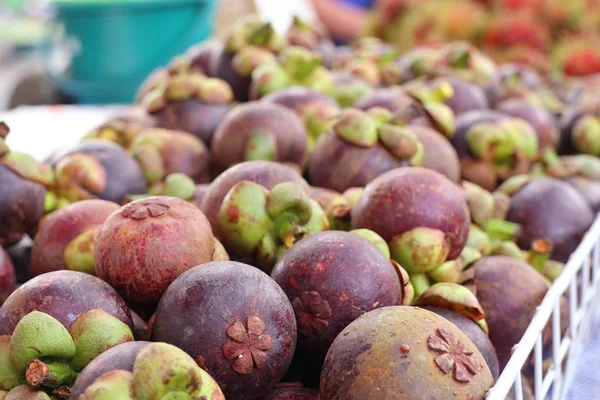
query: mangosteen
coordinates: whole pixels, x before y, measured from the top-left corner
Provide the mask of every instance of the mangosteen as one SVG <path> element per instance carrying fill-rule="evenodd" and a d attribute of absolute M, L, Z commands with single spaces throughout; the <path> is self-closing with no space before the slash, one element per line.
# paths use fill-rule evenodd
<path fill-rule="evenodd" d="M 0 308 L 0 335 L 10 335 L 22 317 L 35 310 L 48 314 L 59 321 L 68 329 L 76 318 L 90 310 L 99 309 L 119 319 L 130 327 L 132 326 L 131 316 L 125 303 L 121 297 L 111 286 L 94 276 L 80 272 L 63 270 L 51 272 L 35 277 L 15 290 L 8 298 Z"/>
<path fill-rule="evenodd" d="M 313 50 L 320 46 L 324 46 L 324 41 L 333 46 L 326 27 L 319 22 L 308 22 L 294 15 L 291 25 L 288 29 L 287 34 L 287 39 L 290 45 L 297 46 L 301 46 Z"/>
<path fill-rule="evenodd" d="M 439 172 L 453 182 L 459 183 L 461 175 L 461 165 L 456 151 L 449 142 L 442 134 L 435 130 L 424 126 L 411 126 L 411 130 L 417 136 L 423 147 L 423 167 Z"/>
<path fill-rule="evenodd" d="M 445 83 L 450 85 L 452 89 L 452 95 L 444 100 L 444 104 L 451 108 L 453 112 L 457 116 L 469 111 L 485 109 L 489 108 L 488 100 L 482 88 L 475 84 L 459 78 L 446 77 L 448 78 L 438 78 L 426 83 L 432 89 L 440 85 Z"/>
<path fill-rule="evenodd" d="M 492 85 L 488 89 L 486 94 L 491 104 L 511 98 L 521 98 L 532 92 L 536 91 L 544 86 L 542 78 L 536 70 L 524 64 L 509 63 L 498 66 Z"/>
<path fill-rule="evenodd" d="M 31 252 L 33 241 L 27 236 L 17 244 L 5 250 L 13 263 L 17 283 L 20 284 L 25 283 L 33 277 L 31 263 Z"/>
<path fill-rule="evenodd" d="M 30 156 L 26 154 L 9 150 L 4 141 L 10 130 L 4 123 L 0 121 L 0 186 L 1 190 L 0 195 L 0 247 L 8 247 L 19 242 L 28 231 L 35 227 L 43 215 L 46 207 L 50 205 L 50 202 L 46 202 L 46 198 L 51 199 L 46 192 L 45 186 L 50 186 L 53 180 L 52 173 L 38 163 Z"/>
<path fill-rule="evenodd" d="M 356 234 L 338 231 L 330 231 L 313 235 L 297 243 L 278 261 L 271 273 L 272 278 L 280 285 L 288 297 L 295 311 L 298 330 L 298 345 L 300 350 L 307 353 L 314 363 L 314 367 L 320 367 L 331 344 L 337 335 L 349 324 L 363 314 L 376 308 L 402 304 L 404 299 L 403 290 L 395 268 L 387 257 L 368 241 Z"/>
<path fill-rule="evenodd" d="M 475 110 L 461 115 L 456 120 L 456 129 L 451 141 L 461 161 L 461 167 L 463 178 L 475 183 L 489 191 L 493 191 L 498 183 L 515 175 L 526 173 L 539 154 L 539 146 L 537 134 L 528 122 L 519 118 L 515 118 L 503 113 L 489 110 Z"/>
<path fill-rule="evenodd" d="M 211 261 L 215 244 L 211 228 L 204 214 L 194 206 L 178 198 L 158 196 L 134 201 L 116 211 L 107 218 L 96 237 L 94 244 L 95 269 L 97 276 L 112 285 L 134 309 L 155 307 L 163 293 L 175 278 L 190 268 Z"/>
<path fill-rule="evenodd" d="M 217 39 L 210 39 L 191 47 L 186 51 L 185 56 L 190 61 L 190 69 L 193 71 L 197 71 L 209 77 L 214 77 L 214 72 L 211 66 L 215 63 L 215 59 L 219 56 L 223 48 L 223 43 Z"/>
<path fill-rule="evenodd" d="M 308 146 L 309 152 L 311 152 L 318 137 L 329 128 L 334 117 L 340 113 L 340 108 L 334 99 L 327 95 L 319 91 L 304 87 L 292 86 L 272 93 L 264 97 L 263 101 L 275 103 L 285 107 L 297 113 L 303 119 L 308 135 Z"/>
<path fill-rule="evenodd" d="M 224 80 L 230 85 L 237 100 L 243 102 L 248 100 L 252 71 L 261 64 L 273 62 L 276 58 L 275 54 L 284 48 L 286 44 L 286 39 L 277 33 L 270 24 L 254 20 L 245 20 L 234 26 L 225 41 L 224 46 L 220 54 L 213 59 L 211 70 L 215 77 Z"/>
<path fill-rule="evenodd" d="M 300 383 L 280 383 L 266 395 L 256 400 L 319 400 L 319 393 L 317 390 L 305 387 Z"/>
<path fill-rule="evenodd" d="M 520 176 L 506 182 L 500 189 L 511 196 L 511 204 L 507 220 L 519 224 L 521 228 L 517 243 L 522 249 L 530 249 L 535 239 L 545 239 L 550 241 L 553 247 L 551 258 L 557 261 L 566 262 L 577 247 L 594 220 L 594 214 L 589 205 L 579 192 L 567 183 L 549 177 L 531 178 Z"/>
<path fill-rule="evenodd" d="M 15 270 L 11 260 L 7 252 L 0 246 L 0 306 L 16 288 L 16 281 Z"/>
<path fill-rule="evenodd" d="M 152 128 L 155 124 L 154 119 L 145 113 L 145 111 L 135 110 L 112 118 L 91 131 L 82 140 L 99 139 L 110 141 L 120 145 L 125 149 L 129 149 L 130 145 L 137 134 L 146 129 Z"/>
<path fill-rule="evenodd" d="M 210 181 L 209 161 L 210 155 L 203 142 L 191 134 L 181 131 L 154 128 L 141 132 L 132 142 L 130 151 L 142 167 L 146 181 L 152 193 L 153 185 L 160 185 L 168 175 L 175 173 L 182 173 L 188 176 L 196 183 L 204 183 Z"/>
<path fill-rule="evenodd" d="M 142 170 L 134 158 L 127 154 L 125 150 L 117 144 L 102 140 L 88 140 L 64 152 L 51 161 L 56 176 L 55 191 L 61 205 L 82 200 L 97 198 L 121 204 L 128 194 L 144 194 L 147 189 Z"/>
<path fill-rule="evenodd" d="M 398 127 L 390 124 L 391 114 L 383 109 L 377 109 L 370 115 L 363 111 L 355 109 L 349 109 L 344 111 L 332 128 L 319 138 L 311 155 L 308 168 L 311 183 L 317 186 L 335 190 L 341 192 L 351 187 L 364 186 L 383 173 L 401 166 L 422 165 L 423 161 L 423 146 L 409 127 Z"/>
<path fill-rule="evenodd" d="M 197 73 L 186 70 L 172 75 L 168 75 L 158 84 L 148 90 L 141 100 L 147 111 L 155 117 L 157 126 L 167 129 L 187 132 L 193 134 L 207 146 L 210 147 L 215 130 L 233 106 L 232 102 L 233 96 L 232 91 L 227 83 L 219 79 L 206 77 Z"/>
<path fill-rule="evenodd" d="M 48 272 L 66 269 L 70 270 L 95 274 L 93 253 L 94 241 L 102 225 L 108 216 L 120 208 L 117 204 L 103 200 L 85 200 L 71 204 L 64 208 L 54 212 L 45 217 L 34 240 L 31 257 L 31 267 L 34 277 Z"/>
<path fill-rule="evenodd" d="M 202 203 L 202 210 L 209 220 L 216 237 L 221 240 L 222 236 L 218 227 L 218 214 L 224 200 L 229 191 L 238 183 L 244 181 L 254 182 L 270 190 L 276 185 L 283 182 L 295 182 L 301 184 L 308 192 L 308 185 L 298 172 L 288 166 L 274 162 L 260 161 L 249 161 L 234 166 L 225 171 L 211 183 L 206 193 Z"/>
<path fill-rule="evenodd" d="M 558 148 L 559 154 L 572 154 L 583 153 L 597 156 L 600 154 L 599 117 L 599 112 L 600 106 L 596 96 L 591 96 L 581 100 L 567 109 L 563 112 L 559 123 L 561 132 L 560 139 L 560 143 Z"/>
<path fill-rule="evenodd" d="M 302 121 L 296 114 L 284 107 L 277 104 L 264 102 L 253 102 L 238 106 L 229 113 L 218 127 L 212 142 L 212 163 L 215 173 L 220 173 L 234 165 L 245 161 L 258 160 L 274 161 L 289 164 L 300 170 L 304 167 L 307 151 L 307 133 Z"/>
<path fill-rule="evenodd" d="M 449 77 L 457 77 L 472 82 L 485 89 L 492 85 L 497 71 L 497 67 L 493 60 L 472 44 L 462 41 L 458 41 L 442 45 L 436 52 L 433 63 L 429 67 L 428 72 L 434 76 Z"/>
<path fill-rule="evenodd" d="M 537 309 L 548 290 L 548 285 L 543 276 L 529 265 L 521 261 L 505 256 L 489 256 L 481 259 L 474 263 L 466 272 L 467 280 L 464 284 L 475 293 L 484 311 L 487 324 L 489 328 L 489 337 L 497 352 L 501 372 L 511 356 L 513 346 L 520 341 Z"/>
<path fill-rule="evenodd" d="M 339 70 L 333 70 L 331 74 L 334 86 L 332 96 L 342 108 L 350 107 L 363 97 L 368 95 L 374 90 L 373 86 L 364 80 L 358 77 L 353 75 L 347 71 Z"/>
<path fill-rule="evenodd" d="M 89 363 L 80 373 L 71 390 L 69 400 L 79 400 L 81 396 L 90 385 L 104 374 L 116 370 L 133 371 L 135 361 L 140 351 L 152 343 L 145 341 L 137 341 L 120 344 L 109 349 L 101 354 Z"/>
<path fill-rule="evenodd" d="M 136 357 L 131 370 L 115 369 L 100 376 L 84 390 L 78 400 L 115 399 L 140 399 L 177 398 L 225 400 L 222 392 L 212 377 L 198 366 L 192 358 L 180 349 L 174 346 L 164 343 L 153 343 L 145 346 L 140 350 Z"/>
<path fill-rule="evenodd" d="M 320 400 L 387 399 L 464 399 L 483 400 L 488 390 L 493 384 L 493 377 L 484 358 L 477 348 L 461 330 L 449 321 L 429 311 L 414 307 L 395 306 L 381 308 L 370 312 L 357 319 L 343 330 L 333 343 L 327 355 L 321 376 L 321 388 L 319 396 Z"/>
<path fill-rule="evenodd" d="M 252 400 L 264 395 L 281 379 L 290 364 L 296 345 L 296 323 L 292 306 L 281 288 L 266 274 L 251 266 L 235 262 L 212 262 L 189 270 L 176 279 L 168 288 L 159 303 L 152 329 L 152 340 L 173 344 L 186 352 L 217 381 L 227 399 Z"/>
<path fill-rule="evenodd" d="M 581 154 L 582 155 L 563 156 L 558 160 L 560 168 L 567 173 L 561 175 L 562 170 L 557 174 L 553 174 L 552 166 L 549 166 L 548 171 L 549 175 L 562 179 L 576 189 L 585 199 L 596 214 L 600 209 L 600 159 L 594 156 Z"/>
<path fill-rule="evenodd" d="M 555 149 L 559 138 L 559 133 L 556 127 L 557 123 L 555 117 L 543 107 L 534 105 L 524 99 L 512 98 L 501 102 L 495 105 L 495 109 L 511 116 L 522 119 L 528 122 L 535 131 L 538 137 L 539 149 L 540 152 L 551 149 Z"/>
<path fill-rule="evenodd" d="M 371 93 L 360 98 L 354 105 L 354 107 L 365 111 L 375 107 L 381 107 L 386 109 L 393 113 L 401 110 L 409 106 L 413 101 L 403 90 L 397 87 L 393 87 L 389 88 L 378 88 Z"/>
<path fill-rule="evenodd" d="M 439 267 L 445 262 L 458 258 L 466 244 L 470 226 L 470 215 L 465 198 L 460 188 L 442 175 L 432 170 L 416 167 L 405 167 L 392 170 L 380 176 L 367 185 L 352 213 L 352 227 L 369 229 L 377 233 L 388 243 L 392 259 L 398 262 L 410 275 L 418 295 L 426 288 L 428 279 L 427 274 Z M 415 280 L 419 280 L 419 284 L 415 286 Z"/>
<path fill-rule="evenodd" d="M 326 214 L 329 221 L 329 228 L 332 230 L 348 231 L 350 229 L 351 211 L 351 207 L 347 200 L 338 192 L 328 189 L 313 186 L 310 189 L 310 195 L 321 207 Z"/>

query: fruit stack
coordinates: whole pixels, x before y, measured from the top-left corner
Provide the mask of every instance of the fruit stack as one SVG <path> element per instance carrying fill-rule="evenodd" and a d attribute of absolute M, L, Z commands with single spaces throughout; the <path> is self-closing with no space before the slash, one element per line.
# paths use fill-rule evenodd
<path fill-rule="evenodd" d="M 498 63 L 465 41 L 400 54 L 376 38 L 361 38 L 350 47 L 334 48 L 323 29 L 296 19 L 286 36 L 276 33 L 268 23 L 244 19 L 223 42 L 213 41 L 198 45 L 153 73 L 139 89 L 138 104 L 147 114 L 123 114 L 86 133 L 80 144 L 56 152 L 43 162 L 9 148 L 5 141 L 10 128 L 0 124 L 0 357 L 0 400 L 209 399 L 251 400 L 482 399 L 503 370 L 539 304 L 600 210 L 600 121 L 597 80 L 551 81 L 530 67 Z M 553 332 L 547 331 L 542 345 L 549 348 Z M 568 299 L 564 299 L 562 316 L 568 319 Z M 532 369 L 523 369 L 525 387 Z"/>

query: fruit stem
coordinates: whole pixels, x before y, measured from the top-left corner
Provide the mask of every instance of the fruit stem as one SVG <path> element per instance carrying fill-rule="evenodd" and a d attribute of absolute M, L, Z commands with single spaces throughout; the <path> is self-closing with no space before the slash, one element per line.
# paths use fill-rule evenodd
<path fill-rule="evenodd" d="M 58 387 L 64 384 L 72 381 L 76 378 L 76 374 L 67 363 L 55 361 L 57 362 L 46 363 L 37 359 L 29 363 L 26 369 L 25 375 L 29 385 L 35 388 L 42 386 L 52 388 Z"/>
<path fill-rule="evenodd" d="M 528 263 L 533 267 L 539 272 L 541 273 L 544 271 L 544 267 L 546 263 L 549 259 L 553 247 L 552 242 L 546 239 L 538 239 L 533 242 L 531 248 L 529 252 Z"/>
<path fill-rule="evenodd" d="M 520 227 L 518 224 L 495 218 L 491 218 L 487 223 L 484 228 L 486 232 L 491 239 L 504 240 L 511 240 L 515 238 L 520 232 Z"/>

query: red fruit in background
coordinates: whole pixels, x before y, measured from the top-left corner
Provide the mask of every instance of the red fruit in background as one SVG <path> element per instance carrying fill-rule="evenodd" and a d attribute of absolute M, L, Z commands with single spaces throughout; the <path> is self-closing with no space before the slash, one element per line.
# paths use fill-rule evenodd
<path fill-rule="evenodd" d="M 597 49 L 591 48 L 579 49 L 569 54 L 564 62 L 563 70 L 566 75 L 571 76 L 582 76 L 591 75 L 600 72 L 600 53 Z"/>
<path fill-rule="evenodd" d="M 543 50 L 547 49 L 549 42 L 549 35 L 546 29 L 534 19 L 526 15 L 509 15 L 505 16 L 501 16 L 495 20 L 486 28 L 483 38 L 483 45 L 494 48 L 505 49 L 518 46 L 523 46 L 539 50 Z"/>
<path fill-rule="evenodd" d="M 0 246 L 0 306 L 16 288 L 16 281 L 14 267 L 8 255 L 4 249 Z"/>
<path fill-rule="evenodd" d="M 119 319 L 131 327 L 132 323 L 130 312 L 122 298 L 109 284 L 94 276 L 79 272 L 62 270 L 47 273 L 34 278 L 24 284 L 14 291 L 0 308 L 0 335 L 10 335 L 21 318 L 34 310 L 46 313 L 58 320 L 68 329 L 78 316 L 93 309 L 100 309 Z"/>

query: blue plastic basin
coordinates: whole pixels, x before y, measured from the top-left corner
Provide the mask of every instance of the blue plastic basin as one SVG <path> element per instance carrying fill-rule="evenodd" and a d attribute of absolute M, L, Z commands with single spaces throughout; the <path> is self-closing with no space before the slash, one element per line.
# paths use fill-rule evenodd
<path fill-rule="evenodd" d="M 127 103 L 133 101 L 136 89 L 146 76 L 155 68 L 165 64 L 174 56 L 182 53 L 191 46 L 211 36 L 213 29 L 214 0 L 130 0 L 94 1 L 58 0 L 54 2 L 59 22 L 63 25 L 67 38 L 77 40 L 79 50 L 74 54 L 68 72 L 63 74 L 51 73 L 58 86 L 81 103 Z"/>

